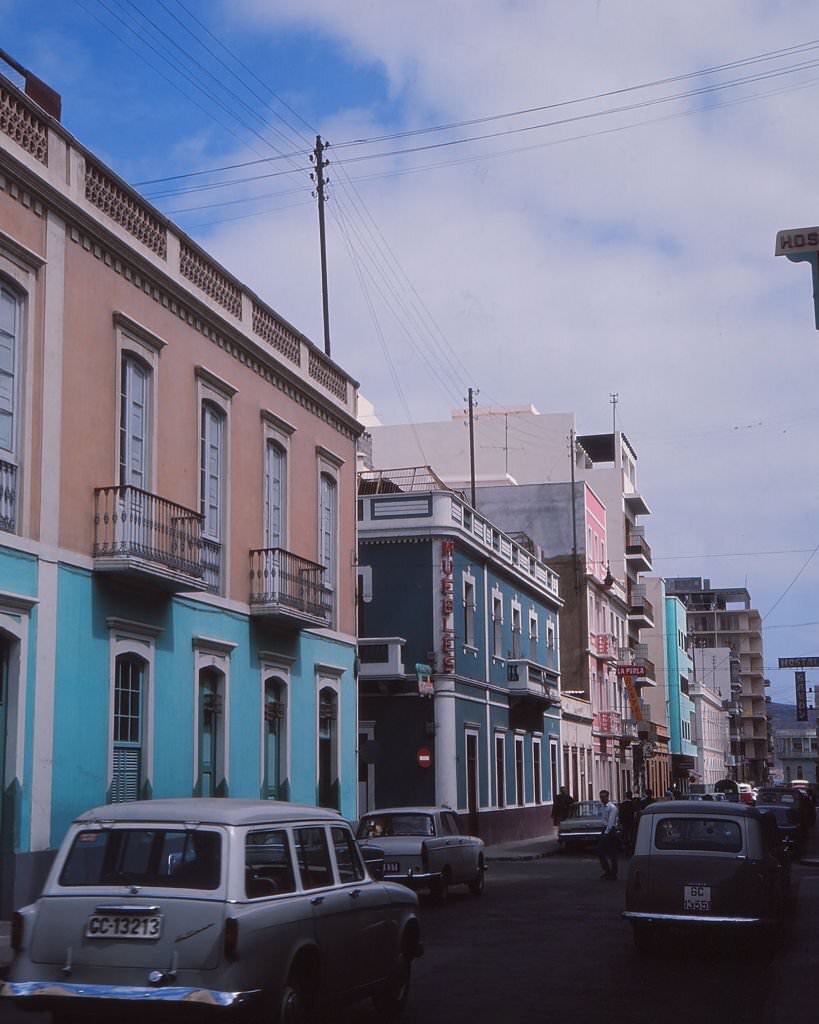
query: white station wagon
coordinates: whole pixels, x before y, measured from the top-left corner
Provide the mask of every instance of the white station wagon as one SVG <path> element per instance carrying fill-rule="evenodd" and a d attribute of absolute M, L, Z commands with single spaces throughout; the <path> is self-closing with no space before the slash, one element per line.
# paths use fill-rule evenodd
<path fill-rule="evenodd" d="M 370 996 L 385 1016 L 397 1018 L 407 997 L 412 959 L 421 954 L 416 895 L 404 887 L 370 877 L 348 823 L 333 811 L 273 801 L 196 798 L 146 801 L 97 807 L 84 813 L 70 827 L 38 901 L 14 914 L 11 939 L 16 954 L 0 993 L 22 1007 L 53 1010 L 56 1021 L 98 1016 L 111 1020 L 134 1014 L 144 1020 L 148 1003 L 161 1013 L 209 1010 L 220 1015 L 247 1008 L 259 1019 L 291 1023 L 307 1019 L 314 1010 Z"/>

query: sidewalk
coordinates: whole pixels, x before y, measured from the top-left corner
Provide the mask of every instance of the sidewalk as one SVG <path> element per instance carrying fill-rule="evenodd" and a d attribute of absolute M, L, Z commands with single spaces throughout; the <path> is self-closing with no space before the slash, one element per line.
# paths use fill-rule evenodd
<path fill-rule="evenodd" d="M 507 861 L 531 861 L 554 855 L 559 852 L 556 828 L 550 828 L 548 832 L 538 837 L 487 845 L 485 849 L 485 858 L 488 863 Z"/>

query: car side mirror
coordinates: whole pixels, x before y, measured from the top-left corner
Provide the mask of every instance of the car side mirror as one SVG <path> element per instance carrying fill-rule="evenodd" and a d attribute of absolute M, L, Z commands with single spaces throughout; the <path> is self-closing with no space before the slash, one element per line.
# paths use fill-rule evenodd
<path fill-rule="evenodd" d="M 370 877 L 377 881 L 382 881 L 384 877 L 384 851 L 379 848 L 365 844 L 359 844 L 360 850 Z"/>

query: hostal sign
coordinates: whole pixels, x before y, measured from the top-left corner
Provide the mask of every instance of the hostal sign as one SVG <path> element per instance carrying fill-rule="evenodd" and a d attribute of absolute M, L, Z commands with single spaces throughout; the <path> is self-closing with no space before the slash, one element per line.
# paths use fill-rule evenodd
<path fill-rule="evenodd" d="M 446 540 L 441 543 L 441 645 L 442 650 L 441 663 L 441 672 L 447 674 L 454 673 L 455 669 L 454 589 L 454 541 Z"/>

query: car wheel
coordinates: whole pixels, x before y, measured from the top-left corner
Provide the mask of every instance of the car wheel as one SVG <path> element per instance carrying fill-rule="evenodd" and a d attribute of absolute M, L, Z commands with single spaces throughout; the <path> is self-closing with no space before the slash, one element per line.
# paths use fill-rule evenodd
<path fill-rule="evenodd" d="M 379 1015 L 389 1021 L 399 1021 L 408 1000 L 411 976 L 411 961 L 406 952 L 402 950 L 390 978 L 381 991 L 373 996 L 373 1003 Z"/>
<path fill-rule="evenodd" d="M 477 896 L 482 894 L 485 886 L 485 867 L 483 859 L 479 859 L 477 874 L 473 880 L 468 883 L 470 892 Z"/>
<path fill-rule="evenodd" d="M 445 867 L 440 877 L 433 885 L 431 889 L 432 895 L 437 902 L 444 902 L 448 899 L 450 880 L 449 869 Z"/>
<path fill-rule="evenodd" d="M 304 979 L 299 974 L 294 974 L 289 977 L 282 991 L 278 1015 L 275 1019 L 277 1024 L 306 1024 L 310 1021 L 312 1016 L 310 1003 Z"/>

